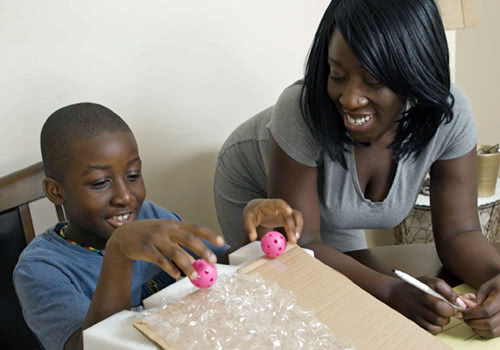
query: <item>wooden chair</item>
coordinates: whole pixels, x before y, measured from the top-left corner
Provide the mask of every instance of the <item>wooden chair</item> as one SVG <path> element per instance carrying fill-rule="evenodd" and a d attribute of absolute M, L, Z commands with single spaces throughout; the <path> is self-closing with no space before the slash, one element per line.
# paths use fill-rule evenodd
<path fill-rule="evenodd" d="M 0 257 L 1 261 L 0 276 L 2 283 L 0 299 L 0 308 L 2 316 L 0 318 L 0 343 L 5 343 L 4 349 L 39 349 L 38 341 L 26 325 L 12 282 L 12 273 L 21 252 L 31 240 L 35 237 L 35 233 L 29 207 L 29 203 L 45 197 L 42 187 L 42 182 L 44 175 L 42 161 L 31 166 L 0 178 Z M 58 219 L 62 221 L 64 217 L 62 208 L 56 207 Z"/>

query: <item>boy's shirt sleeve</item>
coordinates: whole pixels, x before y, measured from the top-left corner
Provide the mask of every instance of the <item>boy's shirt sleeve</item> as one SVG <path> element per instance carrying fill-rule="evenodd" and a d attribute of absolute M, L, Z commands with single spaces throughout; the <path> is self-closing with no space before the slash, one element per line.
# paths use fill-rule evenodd
<path fill-rule="evenodd" d="M 56 265 L 44 264 L 30 264 L 29 259 L 17 266 L 13 277 L 17 295 L 21 303 L 24 317 L 28 325 L 32 330 L 36 330 L 35 334 L 45 349 L 64 349 L 65 344 L 71 335 L 81 328 L 87 313 L 91 300 L 82 293 L 75 293 L 75 287 Z"/>
<path fill-rule="evenodd" d="M 140 212 L 137 218 L 138 220 L 145 219 L 170 219 L 179 221 L 183 221 L 181 217 L 177 214 L 166 209 L 152 202 L 148 201 L 144 201 Z"/>

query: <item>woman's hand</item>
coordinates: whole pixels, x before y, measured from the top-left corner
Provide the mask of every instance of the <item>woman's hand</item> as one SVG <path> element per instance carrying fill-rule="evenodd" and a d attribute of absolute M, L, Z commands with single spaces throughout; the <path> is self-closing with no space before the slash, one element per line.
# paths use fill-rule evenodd
<path fill-rule="evenodd" d="M 224 244 L 223 238 L 207 228 L 185 222 L 165 219 L 163 220 L 136 220 L 117 228 L 108 241 L 106 247 L 106 255 L 116 253 L 124 259 L 129 261 L 140 260 L 152 262 L 160 267 L 175 279 L 179 278 L 181 269 L 191 279 L 197 279 L 197 274 L 192 265 L 195 259 L 182 248 L 189 248 L 193 253 L 211 263 L 217 263 L 216 255 L 200 240 L 203 239 L 215 245 L 220 246 Z"/>
<path fill-rule="evenodd" d="M 477 292 L 475 301 L 477 305 L 468 310 L 463 312 L 464 321 L 472 328 L 475 333 L 483 337 L 495 337 L 500 335 L 500 274 L 481 285 Z"/>
<path fill-rule="evenodd" d="M 444 326 L 450 322 L 450 317 L 457 315 L 457 311 L 452 306 L 441 300 L 425 293 L 403 281 L 396 280 L 393 285 L 387 302 L 390 306 L 404 315 L 432 334 L 436 334 L 442 331 Z M 441 279 L 428 277 L 422 277 L 418 279 L 425 283 L 452 303 L 461 306 L 465 306 L 464 302 L 458 296 L 454 290 L 445 282 Z"/>
<path fill-rule="evenodd" d="M 247 203 L 243 213 L 244 219 L 244 229 L 249 234 L 249 238 L 252 242 L 258 238 L 257 229 L 260 226 L 268 228 L 283 227 L 286 233 L 288 241 L 292 243 L 296 243 L 300 236 L 303 226 L 303 218 L 301 213 L 297 210 L 293 209 L 282 199 L 254 199 Z"/>

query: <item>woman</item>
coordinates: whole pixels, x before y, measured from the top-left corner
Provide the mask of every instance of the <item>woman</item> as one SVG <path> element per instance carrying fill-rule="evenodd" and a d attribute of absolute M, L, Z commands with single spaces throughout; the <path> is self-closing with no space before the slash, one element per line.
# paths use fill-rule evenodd
<path fill-rule="evenodd" d="M 344 274 L 368 292 L 405 315 L 432 333 L 439 333 L 454 313 L 451 307 L 390 276 L 377 273 L 340 252 L 366 247 L 363 228 L 395 227 L 407 216 L 413 205 L 426 173 L 430 171 L 433 230 L 439 256 L 448 269 L 462 279 L 479 288 L 476 301 L 481 305 L 463 313 L 464 317 L 478 335 L 497 336 L 500 332 L 500 258 L 481 233 L 477 212 L 477 193 L 475 158 L 476 133 L 471 109 L 465 97 L 450 82 L 447 42 L 439 13 L 433 0 L 333 0 L 327 9 L 316 33 L 309 56 L 304 78 L 283 91 L 276 104 L 244 123 L 228 138 L 219 155 L 215 180 L 215 199 L 220 224 L 228 242 L 234 246 L 243 245 L 248 239 L 243 229 L 242 213 L 246 203 L 256 198 L 281 198 L 286 202 L 259 200 L 250 202 L 246 210 L 245 229 L 254 240 L 257 227 L 284 226 L 290 240 L 295 241 L 301 218 L 286 203 L 303 214 L 303 232 L 298 244 L 314 250 L 317 258 Z M 453 290 L 441 279 L 424 278 L 426 282 L 453 302 L 460 302 Z"/>

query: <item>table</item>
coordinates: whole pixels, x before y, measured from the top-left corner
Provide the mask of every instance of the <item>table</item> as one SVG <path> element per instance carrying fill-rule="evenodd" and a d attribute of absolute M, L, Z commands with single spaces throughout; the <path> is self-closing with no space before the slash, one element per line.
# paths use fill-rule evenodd
<path fill-rule="evenodd" d="M 366 292 L 344 276 L 308 255 L 303 249 L 295 246 L 289 246 L 283 255 L 275 259 L 261 259 L 250 261 L 241 267 L 232 266 L 242 273 L 258 273 L 262 278 L 276 282 L 282 288 L 293 292 L 297 305 L 314 311 L 317 319 L 330 328 L 340 340 L 353 345 L 357 350 L 372 349 L 448 349 L 445 345 L 420 328 L 400 314 Z M 137 319 L 133 312 L 124 310 L 102 321 L 85 330 L 83 334 L 85 350 L 131 349 L 150 350 L 158 348 L 131 326 Z M 163 299 L 165 292 L 183 282 L 191 284 L 185 279 L 183 279 L 157 293 L 158 301 Z M 149 309 L 146 302 L 149 298 L 144 301 L 144 305 Z"/>
<path fill-rule="evenodd" d="M 394 233 L 396 244 L 425 243 L 434 242 L 433 235 L 431 217 L 430 200 L 429 195 L 419 194 L 415 203 L 414 207 L 410 212 L 407 218 L 400 224 L 394 228 Z M 497 181 L 495 193 L 489 197 L 478 197 L 478 214 L 483 234 L 492 242 L 500 242 L 500 181 Z"/>
<path fill-rule="evenodd" d="M 424 275 L 435 276 L 442 279 L 447 282 L 450 286 L 454 287 L 462 283 L 459 279 L 454 276 L 444 268 L 438 257 L 434 243 L 423 243 L 421 244 L 398 245 L 378 247 L 348 252 L 347 254 L 363 264 L 377 271 L 385 274 L 392 275 L 392 269 L 399 269 L 414 276 L 422 276 Z M 500 242 L 492 242 L 492 243 L 500 254 Z"/>

